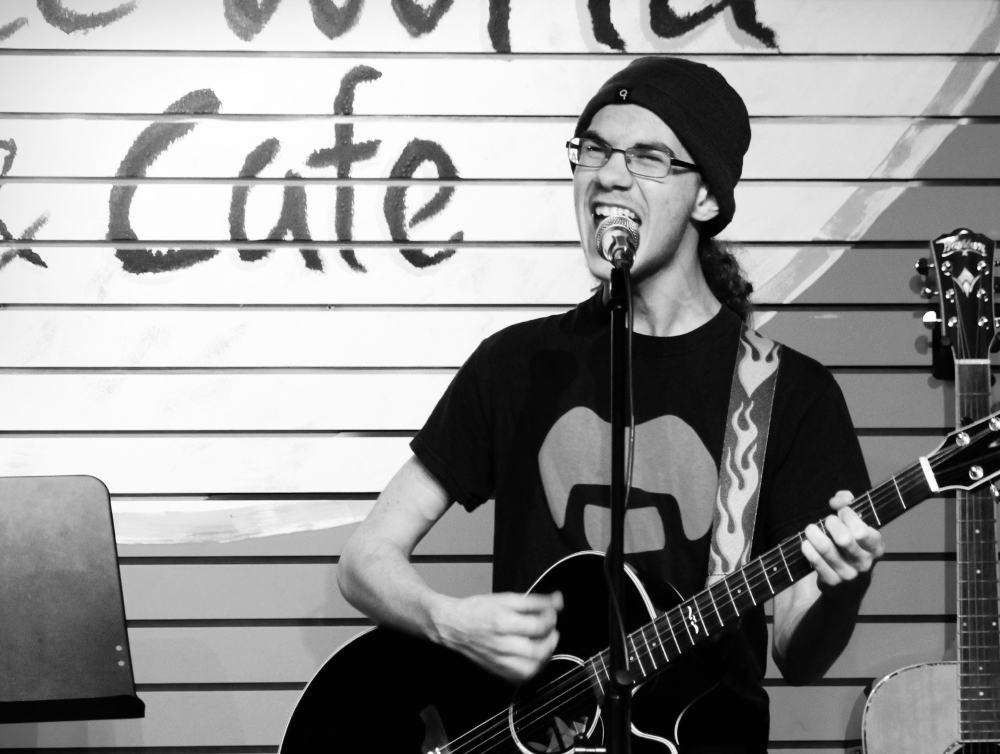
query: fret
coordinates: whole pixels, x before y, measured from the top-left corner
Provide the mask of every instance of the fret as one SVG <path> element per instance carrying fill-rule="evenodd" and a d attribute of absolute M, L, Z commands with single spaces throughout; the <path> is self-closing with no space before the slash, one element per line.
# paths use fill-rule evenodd
<path fill-rule="evenodd" d="M 712 592 L 714 586 L 706 590 L 709 596 L 711 603 L 716 615 L 717 620 L 719 624 L 720 629 L 725 626 L 725 622 L 722 618 Z M 706 632 L 707 634 L 707 627 Z"/>
<path fill-rule="evenodd" d="M 722 581 L 726 588 L 727 593 L 733 606 L 734 611 L 739 618 L 741 614 L 733 596 L 728 583 L 729 577 L 725 577 Z"/>
<path fill-rule="evenodd" d="M 704 630 L 706 638 L 709 634 L 708 629 L 699 605 L 698 606 L 696 598 L 694 598 L 690 601 L 694 604 L 695 611 L 697 611 L 701 626 Z M 693 623 L 694 619 L 689 606 L 689 614 L 692 620 L 692 625 L 694 625 L 696 634 L 698 631 L 697 624 Z"/>
<path fill-rule="evenodd" d="M 776 593 L 771 583 L 767 573 L 767 570 L 762 561 L 761 560 L 760 566 L 761 564 L 761 571 L 763 574 L 769 590 L 771 591 L 772 595 Z"/>
<path fill-rule="evenodd" d="M 657 665 L 648 641 L 645 635 L 645 625 L 639 629 L 640 635 L 645 645 L 648 658 L 652 664 L 654 671 L 658 669 Z"/>
<path fill-rule="evenodd" d="M 687 622 L 683 614 L 684 604 L 679 606 L 679 610 L 682 624 L 683 624 L 687 633 L 692 646 L 694 645 L 694 640 L 692 636 L 688 627 Z"/>
<path fill-rule="evenodd" d="M 898 483 L 896 477 L 893 477 L 892 480 L 897 494 L 904 509 L 905 510 L 907 506 L 905 505 L 905 501 L 901 492 L 899 488 Z M 874 511 L 874 505 L 873 508 Z"/>
<path fill-rule="evenodd" d="M 789 577 L 790 581 L 796 581 L 789 567 L 786 559 L 784 555 L 782 545 L 779 545 L 777 549 L 784 565 L 786 571 Z"/>
<path fill-rule="evenodd" d="M 746 568 L 740 570 L 740 572 L 743 576 L 743 579 L 745 584 L 751 600 L 755 606 L 758 605 L 754 597 L 753 593 L 746 576 Z"/>
<path fill-rule="evenodd" d="M 670 659 L 667 653 L 666 648 L 663 643 L 661 634 L 658 629 L 657 624 L 659 619 L 652 621 L 652 625 L 656 636 L 656 644 L 659 644 L 660 649 L 664 656 L 665 662 L 669 663 Z"/>
<path fill-rule="evenodd" d="M 682 651 L 673 628 L 672 621 L 670 617 L 668 612 L 664 617 L 665 618 L 673 640 L 677 648 L 679 655 Z"/>
<path fill-rule="evenodd" d="M 883 526 L 879 518 L 872 499 L 870 493 L 866 493 L 865 496 L 867 498 L 872 511 L 872 513 L 879 527 Z M 897 493 L 899 492 L 898 485 L 897 486 Z M 903 497 L 900 495 L 901 501 Z M 905 509 L 905 503 L 904 506 Z"/>
<path fill-rule="evenodd" d="M 647 674 L 643 666 L 632 634 L 627 637 L 632 641 L 633 653 L 631 659 L 636 661 L 639 665 L 640 671 L 645 678 Z"/>
<path fill-rule="evenodd" d="M 598 655 L 599 659 L 600 658 L 606 679 L 609 684 L 611 680 L 610 674 L 607 668 L 604 658 L 604 654 L 603 652 Z"/>

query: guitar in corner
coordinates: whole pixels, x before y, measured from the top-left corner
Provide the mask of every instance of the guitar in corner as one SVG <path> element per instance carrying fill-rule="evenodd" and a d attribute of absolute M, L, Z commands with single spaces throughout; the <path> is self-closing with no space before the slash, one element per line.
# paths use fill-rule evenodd
<path fill-rule="evenodd" d="M 996 528 L 997 487 L 993 484 L 974 490 L 956 490 L 957 525 L 956 530 L 957 590 L 956 661 L 920 663 L 891 673 L 875 685 L 867 701 L 862 722 L 863 749 L 866 754 L 1000 754 L 1000 628 L 998 620 L 998 570 Z M 940 319 L 935 341 L 951 351 L 954 361 L 956 422 L 959 431 L 990 413 L 991 378 L 989 352 L 996 328 L 993 299 L 994 242 L 985 236 L 961 228 L 932 241 L 933 262 L 940 291 Z"/>
<path fill-rule="evenodd" d="M 383 627 L 367 630 L 338 649 L 309 682 L 294 710 L 282 740 L 280 754 L 310 753 L 318 751 L 371 751 L 408 754 L 524 754 L 604 751 L 601 711 L 609 684 L 608 607 L 601 553 L 582 552 L 559 561 L 541 576 L 530 591 L 564 593 L 564 607 L 558 618 L 559 641 L 552 659 L 539 675 L 517 689 L 443 647 Z M 631 670 L 627 682 L 633 688 L 632 749 L 635 754 L 684 754 L 684 712 L 707 689 L 692 682 L 688 658 L 711 665 L 713 642 L 737 624 L 741 616 L 813 571 L 800 549 L 804 534 L 798 533 L 692 597 L 665 606 L 662 592 L 646 589 L 634 575 L 627 582 L 625 628 Z M 944 490 L 974 490 L 1000 474 L 1000 414 L 982 419 L 948 435 L 937 449 L 852 502 L 852 509 L 871 527 L 883 526 L 923 500 Z"/>

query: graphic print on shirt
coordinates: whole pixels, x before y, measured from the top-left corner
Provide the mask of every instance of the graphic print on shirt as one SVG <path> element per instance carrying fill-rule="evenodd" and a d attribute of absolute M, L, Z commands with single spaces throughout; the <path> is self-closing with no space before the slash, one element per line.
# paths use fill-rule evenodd
<path fill-rule="evenodd" d="M 664 415 L 636 426 L 636 456 L 633 474 L 633 484 L 625 524 L 625 552 L 633 554 L 662 551 L 669 539 L 667 531 L 679 527 L 688 541 L 694 542 L 706 536 L 711 528 L 718 470 L 711 456 L 695 429 L 674 415 Z M 602 551 L 606 550 L 610 539 L 610 512 L 609 505 L 611 425 L 587 407 L 575 407 L 558 419 L 549 431 L 541 447 L 538 458 L 541 477 L 553 520 L 570 542 Z"/>

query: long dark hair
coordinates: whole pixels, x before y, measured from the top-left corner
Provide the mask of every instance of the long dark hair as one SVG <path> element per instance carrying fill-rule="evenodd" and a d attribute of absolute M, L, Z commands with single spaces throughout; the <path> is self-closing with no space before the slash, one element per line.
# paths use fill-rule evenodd
<path fill-rule="evenodd" d="M 753 308 L 750 298 L 754 286 L 746 279 L 730 244 L 699 235 L 698 254 L 703 273 L 711 291 L 719 301 L 740 316 L 744 322 L 748 322 Z"/>

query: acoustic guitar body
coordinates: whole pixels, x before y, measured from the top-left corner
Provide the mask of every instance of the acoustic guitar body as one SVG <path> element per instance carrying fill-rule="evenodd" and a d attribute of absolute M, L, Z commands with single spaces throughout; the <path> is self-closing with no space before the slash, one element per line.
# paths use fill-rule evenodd
<path fill-rule="evenodd" d="M 558 619 L 560 641 L 552 660 L 539 676 L 518 690 L 453 651 L 387 628 L 370 629 L 338 649 L 307 686 L 289 722 L 280 749 L 281 754 L 313 754 L 320 751 L 465 754 L 571 752 L 584 740 L 587 747 L 601 746 L 604 734 L 597 697 L 585 685 L 583 698 L 560 694 L 538 706 L 531 702 L 533 687 L 572 677 L 583 661 L 608 647 L 608 600 L 603 574 L 603 555 L 583 552 L 564 559 L 548 570 L 530 590 L 539 593 L 563 592 L 565 606 Z M 634 695 L 632 754 L 676 754 L 686 732 L 681 720 L 690 704 L 715 686 L 732 642 L 723 640 L 642 685 Z M 654 597 L 631 573 L 626 590 L 626 627 L 630 630 L 647 622 L 659 610 L 681 601 L 670 587 Z"/>
<path fill-rule="evenodd" d="M 957 662 L 937 662 L 914 665 L 890 673 L 875 685 L 866 703 L 863 719 L 863 750 L 865 754 L 1000 754 L 1000 746 L 994 743 L 960 743 L 959 718 L 959 683 Z"/>

